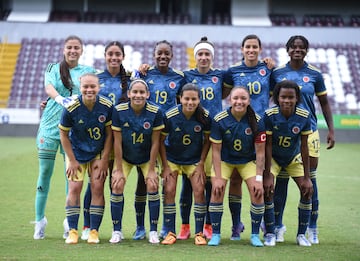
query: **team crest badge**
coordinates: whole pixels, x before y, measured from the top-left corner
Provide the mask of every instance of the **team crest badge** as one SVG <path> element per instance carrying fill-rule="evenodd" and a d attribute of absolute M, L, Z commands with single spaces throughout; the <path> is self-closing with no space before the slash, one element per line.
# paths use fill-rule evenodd
<path fill-rule="evenodd" d="M 265 69 L 260 69 L 259 73 L 261 76 L 265 76 L 266 74 L 266 73 Z"/>
<path fill-rule="evenodd" d="M 175 81 L 174 83 L 173 81 L 169 83 L 169 87 L 172 89 L 176 88 L 176 86 Z"/>
<path fill-rule="evenodd" d="M 252 132 L 251 128 L 246 128 L 245 131 L 246 136 L 247 135 L 251 135 L 252 133 Z"/>
<path fill-rule="evenodd" d="M 303 82 L 307 83 L 308 81 L 309 83 L 310 79 L 308 76 L 304 76 L 303 78 Z"/>
<path fill-rule="evenodd" d="M 216 76 L 212 77 L 212 81 L 213 83 L 217 83 L 218 81 L 218 77 L 214 77 Z"/>
<path fill-rule="evenodd" d="M 194 128 L 195 133 L 196 132 L 200 132 L 201 130 L 201 126 L 200 125 L 196 125 Z"/>
<path fill-rule="evenodd" d="M 294 134 L 298 134 L 300 132 L 300 128 L 298 126 L 294 126 L 292 129 L 292 131 Z"/>
<path fill-rule="evenodd" d="M 98 118 L 98 121 L 101 123 L 105 122 L 106 118 L 104 115 L 100 115 Z"/>
<path fill-rule="evenodd" d="M 149 129 L 151 126 L 152 125 L 148 122 L 144 122 L 143 127 L 145 129 Z"/>

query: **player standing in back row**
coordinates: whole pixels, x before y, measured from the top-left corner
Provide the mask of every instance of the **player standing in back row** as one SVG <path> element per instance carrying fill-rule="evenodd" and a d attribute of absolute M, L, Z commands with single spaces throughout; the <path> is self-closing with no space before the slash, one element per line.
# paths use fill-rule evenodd
<path fill-rule="evenodd" d="M 320 152 L 320 142 L 315 105 L 314 96 L 317 96 L 328 128 L 327 141 L 327 149 L 333 148 L 335 144 L 334 130 L 332 113 L 330 107 L 329 101 L 327 97 L 327 92 L 323 77 L 319 70 L 304 60 L 309 49 L 309 42 L 303 35 L 296 35 L 290 37 L 286 44 L 286 49 L 291 60 L 284 65 L 280 66 L 273 71 L 271 78 L 271 89 L 277 83 L 283 80 L 291 80 L 296 82 L 300 88 L 301 94 L 301 105 L 310 112 L 311 126 L 313 133 L 309 135 L 308 141 L 310 160 L 310 177 L 313 184 L 312 209 L 308 232 L 308 239 L 313 244 L 319 244 L 317 223 L 319 207 L 318 191 L 316 178 Z M 287 189 L 289 177 L 287 173 L 282 171 L 276 179 L 275 193 L 274 198 L 276 237 L 277 242 L 283 242 L 286 227 L 282 222 L 282 218 L 285 206 L 287 194 Z"/>

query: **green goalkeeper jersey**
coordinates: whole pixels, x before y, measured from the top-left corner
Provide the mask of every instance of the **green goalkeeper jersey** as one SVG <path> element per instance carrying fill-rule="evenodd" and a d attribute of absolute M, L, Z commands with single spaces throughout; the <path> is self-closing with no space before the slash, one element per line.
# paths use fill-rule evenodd
<path fill-rule="evenodd" d="M 54 87 L 60 95 L 64 97 L 68 97 L 72 95 L 80 95 L 80 78 L 82 74 L 89 73 L 95 73 L 96 70 L 92 67 L 84 65 L 79 65 L 69 70 L 73 84 L 72 92 L 62 84 L 60 73 L 60 63 L 53 63 L 48 65 L 45 74 L 44 82 L 45 86 L 50 84 L 54 86 Z M 58 127 L 63 109 L 63 107 L 57 103 L 56 103 L 54 99 L 49 99 L 43 112 L 40 123 L 38 131 L 37 140 L 38 147 L 41 147 L 43 150 L 44 140 L 49 139 L 60 140 L 59 130 Z M 42 146 L 39 146 L 39 143 L 42 143 Z"/>

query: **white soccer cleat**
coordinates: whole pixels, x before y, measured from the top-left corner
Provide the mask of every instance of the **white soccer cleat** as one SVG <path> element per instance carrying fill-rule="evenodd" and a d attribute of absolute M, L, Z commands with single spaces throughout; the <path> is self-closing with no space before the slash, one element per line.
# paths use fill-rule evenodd
<path fill-rule="evenodd" d="M 112 234 L 112 236 L 110 240 L 109 241 L 110 243 L 115 244 L 119 243 L 120 242 L 124 239 L 124 237 L 121 231 L 113 231 Z"/>
<path fill-rule="evenodd" d="M 47 220 L 45 216 L 39 221 L 35 222 L 35 226 L 33 238 L 36 240 L 43 239 L 45 238 L 45 229 L 47 224 Z"/>
<path fill-rule="evenodd" d="M 311 244 L 319 244 L 318 233 L 318 232 L 317 228 L 308 228 L 307 231 L 308 240 L 309 240 Z"/>
<path fill-rule="evenodd" d="M 82 230 L 81 239 L 85 241 L 87 241 L 89 237 L 90 232 L 90 228 L 86 228 Z"/>
<path fill-rule="evenodd" d="M 296 241 L 299 246 L 311 246 L 311 244 L 305 236 L 304 234 L 301 234 L 297 235 Z"/>
<path fill-rule="evenodd" d="M 159 237 L 157 231 L 150 231 L 149 234 L 149 242 L 153 244 L 157 244 L 160 243 Z"/>
<path fill-rule="evenodd" d="M 276 243 L 277 242 L 284 242 L 284 235 L 286 231 L 286 226 L 283 225 L 283 226 L 279 228 L 275 228 Z"/>
<path fill-rule="evenodd" d="M 267 233 L 264 237 L 264 245 L 267 246 L 275 246 L 276 244 L 276 238 L 275 234 L 269 233 Z"/>
<path fill-rule="evenodd" d="M 63 222 L 64 233 L 63 234 L 63 239 L 66 239 L 69 235 L 69 227 L 68 222 L 66 217 Z"/>

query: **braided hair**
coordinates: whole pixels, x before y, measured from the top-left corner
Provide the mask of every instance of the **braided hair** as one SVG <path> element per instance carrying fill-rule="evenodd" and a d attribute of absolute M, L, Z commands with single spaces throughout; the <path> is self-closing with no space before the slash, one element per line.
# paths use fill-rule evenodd
<path fill-rule="evenodd" d="M 127 76 L 125 68 L 124 67 L 122 63 L 120 66 L 121 83 L 121 87 L 120 85 L 122 92 L 121 96 L 119 99 L 119 103 L 127 102 L 128 100 L 127 94 L 128 86 Z M 108 49 L 108 48 L 112 46 L 116 46 L 122 51 L 123 55 L 123 57 L 125 57 L 125 53 L 123 44 L 122 44 L 118 41 L 112 41 L 105 46 L 105 54 Z"/>

